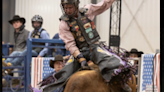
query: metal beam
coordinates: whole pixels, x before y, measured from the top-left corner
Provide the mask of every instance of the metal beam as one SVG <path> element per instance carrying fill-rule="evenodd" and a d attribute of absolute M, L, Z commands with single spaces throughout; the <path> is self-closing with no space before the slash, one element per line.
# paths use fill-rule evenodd
<path fill-rule="evenodd" d="M 118 47 L 119 49 L 120 43 L 120 33 L 121 19 L 121 0 L 117 0 L 114 2 L 113 3 L 110 10 L 110 19 L 109 34 L 109 48 L 111 48 L 111 46 L 116 47 Z"/>

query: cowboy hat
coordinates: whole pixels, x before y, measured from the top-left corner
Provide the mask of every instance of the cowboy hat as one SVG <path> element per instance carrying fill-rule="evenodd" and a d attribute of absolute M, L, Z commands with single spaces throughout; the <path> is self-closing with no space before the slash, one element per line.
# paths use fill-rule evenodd
<path fill-rule="evenodd" d="M 132 50 L 128 53 L 132 54 L 133 53 L 138 55 L 138 57 L 141 57 L 141 54 L 145 54 L 141 51 L 136 50 L 138 49 L 132 48 L 134 49 L 130 49 Z"/>
<path fill-rule="evenodd" d="M 56 55 L 54 58 L 54 60 L 50 60 L 49 65 L 51 68 L 54 68 L 54 64 L 56 61 L 60 61 L 63 62 L 63 56 L 61 55 Z"/>
<path fill-rule="evenodd" d="M 14 21 L 20 20 L 23 24 L 26 22 L 25 18 L 19 16 L 19 15 L 15 15 L 12 17 L 14 18 L 8 21 L 11 25 L 13 22 Z"/>
<path fill-rule="evenodd" d="M 138 50 L 134 48 L 132 49 L 131 50 L 129 53 L 134 53 L 138 54 Z"/>

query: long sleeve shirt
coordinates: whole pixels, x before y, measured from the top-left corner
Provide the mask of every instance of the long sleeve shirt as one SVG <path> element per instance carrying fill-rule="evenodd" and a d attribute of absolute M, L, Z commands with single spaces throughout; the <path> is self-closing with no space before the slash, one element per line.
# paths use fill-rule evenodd
<path fill-rule="evenodd" d="M 43 30 L 40 35 L 41 38 L 38 39 L 50 39 L 48 32 Z M 43 56 L 48 52 L 48 48 L 45 48 L 41 51 L 40 51 L 39 55 L 42 56 Z M 29 33 L 29 37 L 27 37 L 31 39 L 31 35 L 34 30 L 33 30 Z M 48 46 L 48 43 L 45 43 L 45 46 Z M 39 33 L 42 29 L 41 27 L 39 30 Z"/>
<path fill-rule="evenodd" d="M 59 37 L 63 40 L 65 44 L 65 48 L 70 51 L 71 55 L 72 54 L 77 50 L 78 50 L 78 46 L 77 48 L 75 40 L 70 30 L 70 28 L 66 22 L 62 20 L 61 21 L 59 27 Z M 109 9 L 112 4 L 115 0 L 103 0 L 97 4 L 90 4 L 84 5 L 83 9 L 84 8 L 87 8 L 88 10 L 86 14 L 91 21 L 93 21 L 93 20 L 95 17 L 96 16 L 102 13 L 106 10 Z"/>

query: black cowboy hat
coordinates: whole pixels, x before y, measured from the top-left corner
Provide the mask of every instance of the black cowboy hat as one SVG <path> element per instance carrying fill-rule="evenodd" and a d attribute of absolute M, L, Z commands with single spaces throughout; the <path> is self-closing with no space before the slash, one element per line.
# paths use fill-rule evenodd
<path fill-rule="evenodd" d="M 138 50 L 134 48 L 132 49 L 131 50 L 129 53 L 134 53 L 138 54 Z"/>
<path fill-rule="evenodd" d="M 138 55 L 138 57 L 141 57 L 141 54 L 145 54 L 141 51 L 139 51 L 135 48 L 132 48 L 130 52 L 128 53 L 131 54 L 133 53 Z"/>
<path fill-rule="evenodd" d="M 63 62 L 63 56 L 61 55 L 56 55 L 54 58 L 54 60 L 50 60 L 49 65 L 51 68 L 54 68 L 54 62 L 59 61 Z"/>
<path fill-rule="evenodd" d="M 24 24 L 26 22 L 25 18 L 21 17 L 18 15 L 14 15 L 13 19 L 8 21 L 11 25 L 13 22 L 14 21 L 19 20 Z"/>

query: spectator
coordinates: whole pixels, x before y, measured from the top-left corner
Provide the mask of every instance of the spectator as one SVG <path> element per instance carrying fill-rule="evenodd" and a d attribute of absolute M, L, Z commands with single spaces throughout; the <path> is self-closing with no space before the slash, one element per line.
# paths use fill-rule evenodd
<path fill-rule="evenodd" d="M 140 55 L 144 53 L 141 51 L 140 52 L 136 49 L 134 48 L 133 47 L 129 53 L 129 57 L 132 58 L 137 58 L 142 56 Z M 138 64 L 138 62 L 139 61 L 135 60 L 135 64 Z"/>
<path fill-rule="evenodd" d="M 43 23 L 43 20 L 41 16 L 37 15 L 35 15 L 32 19 L 32 25 L 34 29 L 35 30 L 32 30 L 29 34 L 29 38 L 28 36 L 29 39 L 33 38 L 38 39 L 50 39 L 49 35 L 45 29 L 41 28 Z M 48 49 L 46 48 L 42 49 L 44 48 L 38 48 L 36 47 L 32 49 L 32 56 L 42 57 L 47 53 Z M 16 66 L 22 63 L 23 63 L 23 58 L 16 58 L 11 62 L 14 62 L 10 65 L 15 66 Z M 19 55 L 21 56 L 25 56 L 27 53 L 27 49 L 26 49 Z M 45 46 L 48 46 L 48 43 L 45 43 Z M 41 44 L 44 45 L 42 43 L 38 43 L 41 45 Z"/>
<path fill-rule="evenodd" d="M 63 68 L 64 65 L 63 60 L 64 60 L 62 55 L 56 55 L 54 59 L 55 60 L 50 60 L 49 65 L 50 67 L 54 69 L 54 72 L 50 73 L 49 75 L 45 76 L 43 80 L 47 78 L 54 73 L 58 72 L 59 71 Z"/>
<path fill-rule="evenodd" d="M 20 55 L 21 52 L 26 49 L 26 44 L 27 46 L 26 40 L 28 39 L 29 31 L 25 29 L 25 25 L 24 25 L 26 21 L 25 22 L 25 18 L 18 16 L 20 15 L 15 15 L 12 20 L 9 20 L 9 22 L 14 28 L 14 51 L 9 55 L 12 56 L 16 56 Z M 14 58 L 7 58 L 5 61 L 6 64 L 7 62 L 9 66 L 10 64 L 10 63 L 14 65 L 19 65 L 14 63 L 15 62 L 12 62 Z"/>
<path fill-rule="evenodd" d="M 134 48 L 132 48 L 130 52 L 130 53 L 129 57 L 133 58 L 137 58 L 138 56 L 138 50 Z"/>
<path fill-rule="evenodd" d="M 29 37 L 30 38 L 32 38 L 39 39 L 37 38 L 42 39 L 50 39 L 49 35 L 47 31 L 45 29 L 41 28 L 43 23 L 43 18 L 39 15 L 35 15 L 32 19 L 32 25 L 34 29 L 34 30 L 30 32 Z M 44 48 L 33 48 L 33 52 L 37 53 L 37 57 L 42 57 L 47 53 L 48 49 L 46 48 L 42 49 Z M 46 44 L 42 43 L 44 44 L 40 43 L 39 44 L 39 45 L 43 45 L 48 46 L 48 43 L 44 43 Z"/>
<path fill-rule="evenodd" d="M 58 55 L 66 56 L 64 55 L 66 54 L 67 55 L 71 54 L 65 50 L 67 49 L 62 49 L 56 48 L 58 49 L 48 49 L 48 56 L 51 57 Z M 59 33 L 56 33 L 54 37 L 51 39 L 54 39 L 63 40 L 59 38 Z M 64 44 L 62 45 L 60 45 L 52 43 L 48 45 L 51 46 L 64 46 Z"/>
<path fill-rule="evenodd" d="M 139 53 L 137 49 L 136 48 L 132 48 L 130 52 L 129 53 L 129 57 L 133 59 L 134 58 L 138 58 Z M 138 62 L 138 60 L 134 60 L 134 64 L 137 64 Z M 138 66 L 136 72 L 135 74 L 138 74 Z"/>
<path fill-rule="evenodd" d="M 53 77 L 54 74 L 62 69 L 64 65 L 63 60 L 64 62 L 63 57 L 62 55 L 56 55 L 54 59 L 55 60 L 50 60 L 49 66 L 55 70 L 44 77 L 42 82 L 39 83 L 39 84 L 41 88 L 48 84 L 54 83 L 56 79 Z M 31 88 L 31 90 L 33 90 L 35 92 L 40 92 L 42 91 L 35 88 Z M 56 90 L 52 92 L 58 92 L 59 89 Z M 62 92 L 63 91 L 63 87 L 61 91 Z"/>
<path fill-rule="evenodd" d="M 132 58 L 140 58 L 142 54 L 145 54 L 141 51 L 139 52 L 136 48 L 132 48 L 130 52 L 129 53 L 129 57 Z M 137 64 L 138 64 L 138 60 L 134 60 L 134 63 Z M 138 75 L 138 66 L 135 74 L 136 75 Z M 136 79 L 136 84 L 137 82 L 137 77 Z M 137 85 L 136 86 L 137 88 Z"/>

